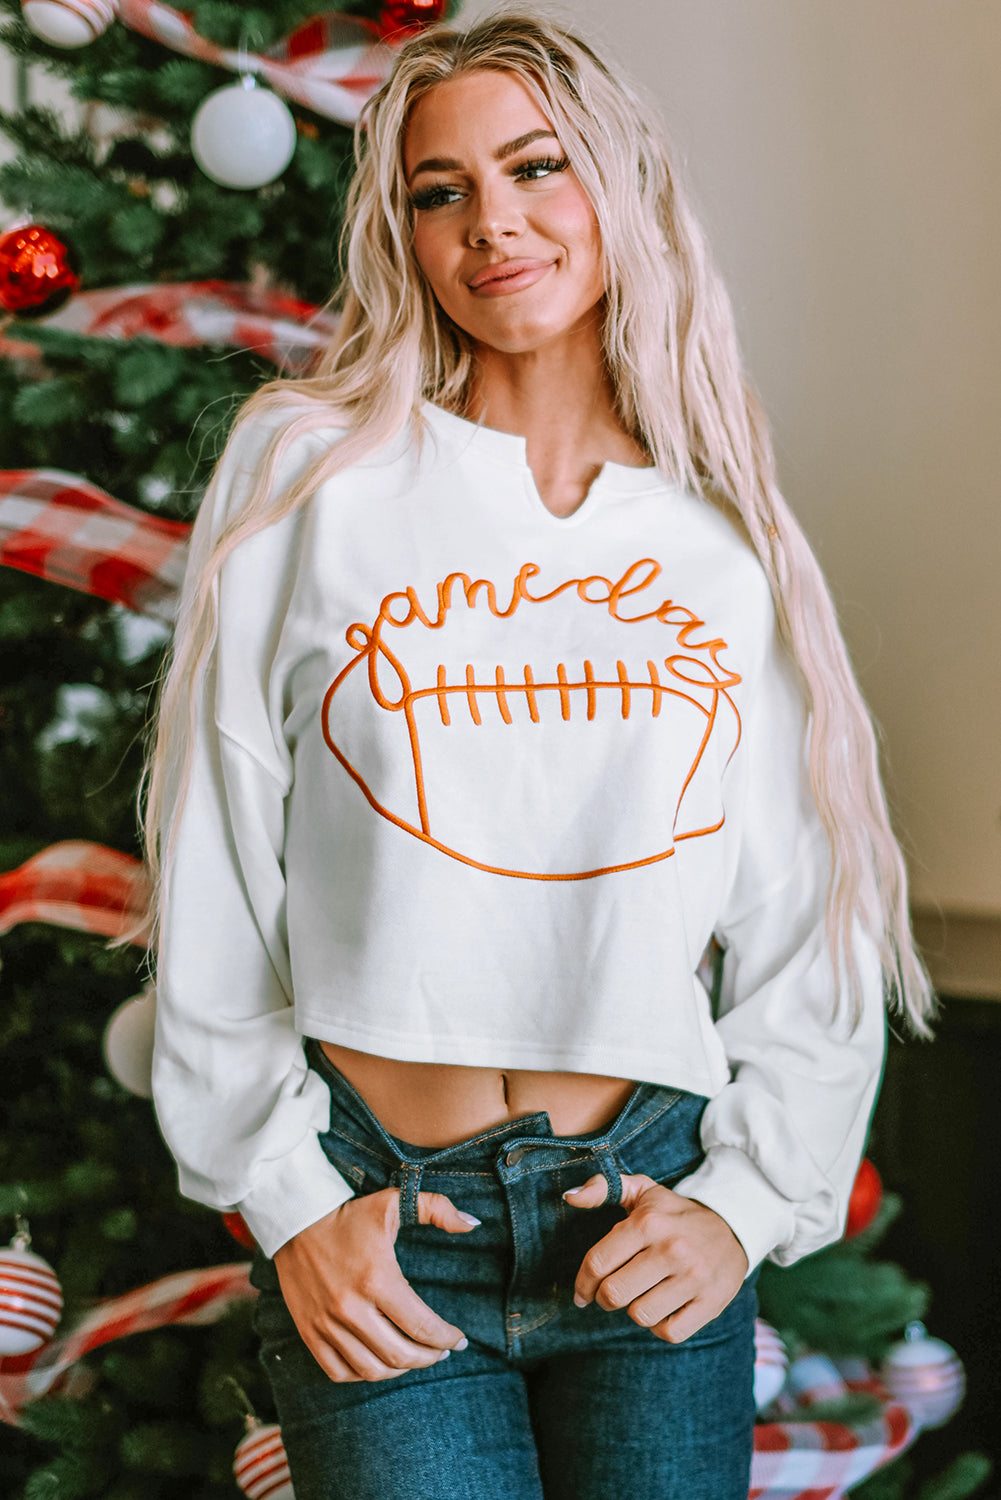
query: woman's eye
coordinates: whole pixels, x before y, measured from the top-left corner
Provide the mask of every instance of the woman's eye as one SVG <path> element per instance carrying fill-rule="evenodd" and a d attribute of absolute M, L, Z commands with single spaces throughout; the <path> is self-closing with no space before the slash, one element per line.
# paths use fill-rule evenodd
<path fill-rule="evenodd" d="M 569 168 L 569 158 L 544 157 L 522 162 L 514 169 L 513 174 L 518 180 L 539 181 L 551 173 L 561 172 Z M 455 195 L 461 194 L 461 189 L 443 184 L 437 184 L 412 195 L 413 206 L 418 210 L 432 209 L 455 201 Z"/>
<path fill-rule="evenodd" d="M 516 175 L 520 176 L 526 173 L 542 173 L 546 174 L 564 171 L 569 165 L 569 160 L 565 157 L 559 159 L 548 157 L 535 159 L 522 163 L 516 170 Z"/>
<path fill-rule="evenodd" d="M 419 210 L 433 208 L 450 201 L 449 194 L 459 190 L 441 185 L 437 185 L 412 195 L 412 202 L 415 208 Z"/>

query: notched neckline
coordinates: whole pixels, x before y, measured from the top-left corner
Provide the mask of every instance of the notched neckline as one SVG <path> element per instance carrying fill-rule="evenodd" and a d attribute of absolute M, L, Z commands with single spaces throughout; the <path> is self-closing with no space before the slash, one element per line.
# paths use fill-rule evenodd
<path fill-rule="evenodd" d="M 590 485 L 581 503 L 566 516 L 556 515 L 543 501 L 527 458 L 527 442 L 526 437 L 475 423 L 424 400 L 423 411 L 434 430 L 460 446 L 460 451 L 469 451 L 493 464 L 499 464 L 520 471 L 527 496 L 542 516 L 558 527 L 571 526 L 587 518 L 597 509 L 602 495 L 637 494 L 667 486 L 657 466 L 632 466 L 606 460 Z"/>

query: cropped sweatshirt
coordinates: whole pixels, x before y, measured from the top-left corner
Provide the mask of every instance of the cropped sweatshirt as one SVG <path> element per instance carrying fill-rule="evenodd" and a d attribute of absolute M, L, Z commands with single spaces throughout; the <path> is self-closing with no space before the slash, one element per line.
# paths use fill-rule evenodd
<path fill-rule="evenodd" d="M 240 1210 L 266 1255 L 353 1195 L 317 1140 L 329 1124 L 329 1090 L 303 1057 L 308 1035 L 389 1059 L 593 1073 L 675 1087 L 705 1096 L 702 1164 L 674 1190 L 711 1207 L 729 1223 L 753 1267 L 765 1256 L 785 1265 L 840 1235 L 879 1080 L 886 1028 L 877 946 L 857 923 L 852 945 L 862 980 L 862 1019 L 852 1031 L 824 928 L 832 855 L 811 793 L 803 692 L 777 629 L 769 584 L 748 542 L 717 508 L 666 481 L 659 470 L 605 463 L 582 505 L 565 519 L 549 513 L 536 490 L 522 437 L 477 425 L 425 402 L 413 427 L 316 488 L 301 509 L 237 546 L 218 578 L 216 640 L 196 692 L 194 753 L 187 798 L 178 812 L 178 765 L 172 765 L 160 833 L 177 837 L 165 874 L 157 979 L 153 1101 L 185 1195 L 221 1210 Z M 238 428 L 217 469 L 193 528 L 184 599 L 224 523 L 239 511 L 279 417 Z M 344 433 L 336 427 L 293 443 L 277 478 L 280 489 Z M 715 1011 L 697 971 L 712 937 L 725 952 Z"/>

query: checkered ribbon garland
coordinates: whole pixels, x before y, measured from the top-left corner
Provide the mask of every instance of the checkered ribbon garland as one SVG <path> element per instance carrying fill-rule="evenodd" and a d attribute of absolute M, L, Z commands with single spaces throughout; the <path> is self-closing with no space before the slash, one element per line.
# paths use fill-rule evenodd
<path fill-rule="evenodd" d="M 42 373 L 44 369 L 44 360 L 41 349 L 37 344 L 18 338 L 8 338 L 0 335 L 0 358 L 21 361 L 33 375 Z"/>
<path fill-rule="evenodd" d="M 26 1354 L 0 1358 L 0 1419 L 14 1426 L 24 1405 L 51 1391 L 81 1358 L 102 1345 L 134 1333 L 149 1331 L 170 1324 L 207 1324 L 218 1320 L 235 1303 L 257 1297 L 249 1282 L 249 1263 L 243 1262 L 171 1275 L 115 1298 L 103 1300 L 82 1316 L 67 1333 Z"/>
<path fill-rule="evenodd" d="M 124 605 L 133 610 L 172 623 L 186 562 L 190 524 L 154 516 L 117 500 L 83 478 L 57 470 L 0 470 L 0 563 Z"/>
<path fill-rule="evenodd" d="M 301 373 L 336 330 L 338 318 L 310 304 L 273 288 L 217 281 L 141 284 L 79 292 L 41 326 L 93 337 L 125 340 L 141 336 L 172 346 L 198 347 L 204 345 L 236 346 L 264 356 L 290 373 Z"/>
<path fill-rule="evenodd" d="M 91 841 L 68 840 L 52 844 L 14 869 L 0 874 L 0 935 L 22 922 L 37 921 L 113 937 L 136 923 L 146 910 L 148 883 L 142 863 L 136 858 Z"/>
<path fill-rule="evenodd" d="M 861 1359 L 833 1361 L 821 1355 L 808 1355 L 792 1362 L 783 1392 L 771 1408 L 781 1419 L 756 1424 L 749 1500 L 839 1500 L 847 1489 L 895 1458 L 918 1437 L 919 1426 L 906 1408 L 893 1402 L 885 1388 Z M 811 1416 L 811 1406 L 845 1398 L 853 1393 L 868 1394 L 879 1402 L 871 1416 L 844 1422 L 817 1420 Z"/>
<path fill-rule="evenodd" d="M 347 125 L 354 125 L 365 103 L 387 78 L 394 59 L 394 48 L 382 38 L 375 22 L 335 12 L 317 15 L 265 54 L 225 48 L 200 36 L 185 14 L 156 0 L 119 0 L 118 15 L 126 26 L 179 53 L 240 73 L 250 72 L 262 77 L 275 92 L 296 102 L 315 113 Z"/>

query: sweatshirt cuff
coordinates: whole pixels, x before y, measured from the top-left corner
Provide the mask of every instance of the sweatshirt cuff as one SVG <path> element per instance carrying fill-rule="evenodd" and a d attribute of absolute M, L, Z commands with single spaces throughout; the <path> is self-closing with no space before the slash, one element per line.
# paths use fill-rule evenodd
<path fill-rule="evenodd" d="M 795 1205 L 775 1188 L 746 1154 L 738 1148 L 726 1146 L 712 1146 L 700 1168 L 672 1187 L 676 1193 L 703 1204 L 722 1216 L 748 1256 L 748 1277 L 769 1252 L 792 1239 L 795 1226 Z"/>
<path fill-rule="evenodd" d="M 236 1206 L 266 1257 L 271 1258 L 278 1249 L 296 1234 L 354 1196 L 354 1189 L 324 1154 L 316 1133 L 311 1130 L 287 1156 L 257 1164 L 253 1189 Z"/>

